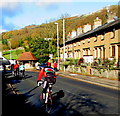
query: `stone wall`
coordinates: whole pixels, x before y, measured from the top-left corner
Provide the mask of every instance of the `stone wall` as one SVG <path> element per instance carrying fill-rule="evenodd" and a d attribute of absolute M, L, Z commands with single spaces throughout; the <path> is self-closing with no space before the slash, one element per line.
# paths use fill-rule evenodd
<path fill-rule="evenodd" d="M 70 72 L 83 74 L 96 76 L 108 78 L 113 79 L 120 79 L 120 69 L 118 70 L 114 70 L 100 69 L 99 70 L 95 68 L 87 67 L 76 67 L 73 65 L 71 66 L 67 66 L 65 69 L 65 70 Z M 62 69 L 61 67 L 60 69 Z"/>

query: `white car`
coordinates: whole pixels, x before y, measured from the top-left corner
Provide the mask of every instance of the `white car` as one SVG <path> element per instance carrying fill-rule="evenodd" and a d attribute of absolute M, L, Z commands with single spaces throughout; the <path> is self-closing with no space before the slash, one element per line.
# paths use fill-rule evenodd
<path fill-rule="evenodd" d="M 3 69 L 3 66 L 1 64 L 0 66 L 0 71 L 4 70 Z"/>
<path fill-rule="evenodd" d="M 40 70 L 40 68 L 39 63 L 37 66 L 36 64 L 36 69 L 39 70 Z"/>

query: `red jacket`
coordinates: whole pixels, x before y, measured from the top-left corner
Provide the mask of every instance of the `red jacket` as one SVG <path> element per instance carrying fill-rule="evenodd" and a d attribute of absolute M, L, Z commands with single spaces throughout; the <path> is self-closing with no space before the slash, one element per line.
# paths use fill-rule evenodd
<path fill-rule="evenodd" d="M 41 69 L 41 70 L 38 75 L 38 79 L 36 80 L 40 81 L 42 78 L 43 75 L 46 79 L 47 76 L 45 70 L 46 69 Z M 54 78 L 56 78 L 56 73 L 53 74 L 55 75 Z M 48 69 L 49 69 L 49 68 L 48 67 Z"/>
<path fill-rule="evenodd" d="M 51 63 L 49 62 L 47 62 L 47 66 L 51 66 Z"/>
<path fill-rule="evenodd" d="M 54 63 L 54 68 L 57 68 L 57 63 Z"/>
<path fill-rule="evenodd" d="M 19 66 L 20 65 L 16 64 L 14 65 L 14 69 L 19 68 Z"/>

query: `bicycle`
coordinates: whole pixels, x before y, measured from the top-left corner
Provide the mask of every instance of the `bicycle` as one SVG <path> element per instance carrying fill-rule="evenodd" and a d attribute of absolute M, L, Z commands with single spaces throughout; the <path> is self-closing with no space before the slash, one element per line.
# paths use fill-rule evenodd
<path fill-rule="evenodd" d="M 25 70 L 20 70 L 19 73 L 20 78 L 21 77 L 25 77 Z"/>
<path fill-rule="evenodd" d="M 42 102 L 42 106 L 41 109 L 42 107 L 44 111 L 48 113 L 51 113 L 52 109 L 53 102 L 52 97 L 52 90 L 50 88 L 52 87 L 52 83 L 48 83 L 48 87 L 46 92 L 45 95 L 45 99 L 43 99 L 43 91 L 40 97 L 40 99 Z M 44 82 L 45 81 L 40 82 L 42 81 L 38 82 L 38 86 L 42 85 Z"/>
<path fill-rule="evenodd" d="M 12 74 L 15 76 L 13 77 L 19 76 L 19 69 L 14 69 L 12 72 Z"/>

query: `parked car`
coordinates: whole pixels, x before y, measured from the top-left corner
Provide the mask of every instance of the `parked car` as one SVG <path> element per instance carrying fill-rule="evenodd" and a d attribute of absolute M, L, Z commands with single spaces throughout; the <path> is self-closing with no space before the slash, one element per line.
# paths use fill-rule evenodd
<path fill-rule="evenodd" d="M 39 70 L 40 70 L 40 64 L 38 64 L 37 66 L 36 64 L 36 69 Z"/>
<path fill-rule="evenodd" d="M 2 65 L 0 65 L 0 71 L 3 71 L 4 70 Z"/>
<path fill-rule="evenodd" d="M 7 59 L 1 56 L 0 57 L 0 71 L 2 71 L 2 74 L 6 74 L 4 75 L 9 74 L 11 75 L 11 71 L 12 73 L 11 69 L 10 65 L 11 67 L 10 62 L 8 59 Z"/>
<path fill-rule="evenodd" d="M 42 64 L 38 64 L 36 67 L 37 70 L 39 70 L 43 67 L 46 67 L 46 63 L 40 63 Z"/>

